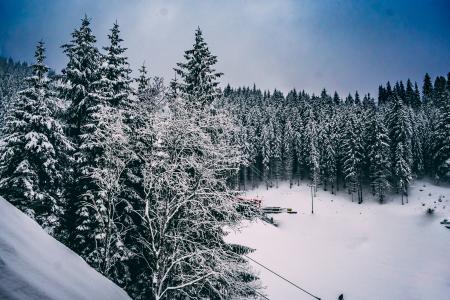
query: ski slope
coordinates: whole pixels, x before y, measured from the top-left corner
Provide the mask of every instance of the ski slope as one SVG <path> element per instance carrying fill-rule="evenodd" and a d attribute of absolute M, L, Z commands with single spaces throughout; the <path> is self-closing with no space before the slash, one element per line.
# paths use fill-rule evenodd
<path fill-rule="evenodd" d="M 77 299 L 115 300 L 130 299 L 124 291 L 90 267 L 76 254 L 47 234 L 38 224 L 0 197 L 0 299 L 11 300 L 21 300 L 44 299 L 60 300 Z"/>
<path fill-rule="evenodd" d="M 337 299 L 342 292 L 345 300 L 379 300 L 450 299 L 450 230 L 439 223 L 445 218 L 450 219 L 450 188 L 437 186 L 429 182 L 417 181 L 410 190 L 409 203 L 402 206 L 399 195 L 389 195 L 386 204 L 381 205 L 372 199 L 371 195 L 366 195 L 364 204 L 351 203 L 351 196 L 342 191 L 335 195 L 319 189 L 314 200 L 314 215 L 311 214 L 311 194 L 310 187 L 303 183 L 290 189 L 287 184 L 268 190 L 261 188 L 249 191 L 245 194 L 250 197 L 259 196 L 263 201 L 263 206 L 279 206 L 296 210 L 299 214 L 290 214 L 284 213 L 272 216 L 279 222 L 279 227 L 260 222 L 246 224 L 242 231 L 228 235 L 229 242 L 238 242 L 257 249 L 249 256 L 322 299 Z M 266 288 L 265 293 L 269 299 L 314 299 L 252 262 Z M 424 213 L 428 207 L 436 207 L 434 215 Z"/>

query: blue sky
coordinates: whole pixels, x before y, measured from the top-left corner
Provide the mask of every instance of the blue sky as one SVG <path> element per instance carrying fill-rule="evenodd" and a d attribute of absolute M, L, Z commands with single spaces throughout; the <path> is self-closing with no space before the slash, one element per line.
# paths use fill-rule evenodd
<path fill-rule="evenodd" d="M 182 58 L 183 51 L 192 46 L 194 29 L 200 25 L 212 51 L 220 59 L 216 69 L 225 73 L 222 81 L 234 85 L 251 85 L 255 83 L 263 89 L 277 88 L 286 91 L 294 87 L 317 93 L 324 87 L 331 91 L 336 90 L 342 95 L 359 90 L 361 94 L 368 92 L 375 93 L 379 83 L 410 78 L 421 82 L 425 72 L 429 72 L 432 76 L 445 75 L 450 71 L 450 0 L 409 0 L 390 1 L 384 0 L 311 0 L 285 1 L 281 0 L 237 1 L 190 1 L 98 0 L 94 1 L 82 0 L 1 0 L 0 5 L 0 55 L 31 62 L 36 42 L 42 38 L 46 43 L 48 51 L 48 64 L 59 72 L 66 60 L 60 48 L 62 44 L 70 40 L 70 33 L 79 26 L 81 17 L 86 13 L 91 18 L 94 32 L 98 38 L 100 48 L 106 44 L 106 34 L 116 19 L 120 25 L 132 68 L 136 70 L 143 61 L 148 65 L 152 74 L 164 76 L 168 82 L 173 75 L 172 69 Z"/>

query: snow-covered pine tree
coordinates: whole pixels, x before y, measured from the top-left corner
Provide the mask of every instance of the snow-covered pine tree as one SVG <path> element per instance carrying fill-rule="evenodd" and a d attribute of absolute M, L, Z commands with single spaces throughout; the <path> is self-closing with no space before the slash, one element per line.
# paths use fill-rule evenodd
<path fill-rule="evenodd" d="M 420 107 L 422 103 L 421 101 L 420 92 L 418 87 L 417 82 L 415 82 L 414 89 L 414 95 L 412 105 L 413 108 L 416 109 Z"/>
<path fill-rule="evenodd" d="M 132 91 L 130 85 L 132 81 L 130 78 L 131 69 L 129 68 L 128 59 L 123 53 L 127 50 L 120 45 L 123 40 L 119 35 L 120 33 L 118 22 L 114 23 L 108 38 L 110 43 L 107 47 L 104 47 L 106 54 L 102 56 L 102 63 L 100 69 L 100 80 L 97 84 L 97 89 L 101 90 L 102 97 L 113 107 L 118 107 L 125 111 L 129 110 L 130 102 L 130 96 Z"/>
<path fill-rule="evenodd" d="M 321 179 L 320 176 L 320 157 L 318 141 L 317 126 L 316 122 L 314 119 L 312 111 L 310 110 L 307 130 L 307 134 L 309 143 L 309 160 L 310 174 L 311 182 L 314 187 L 314 192 L 316 192 Z"/>
<path fill-rule="evenodd" d="M 370 121 L 373 122 L 369 127 L 373 133 L 374 137 L 368 145 L 369 171 L 370 183 L 375 196 L 381 204 L 384 200 L 386 194 L 390 187 L 389 181 L 390 175 L 390 140 L 383 122 L 378 115 Z"/>
<path fill-rule="evenodd" d="M 437 180 L 450 181 L 450 91 L 447 91 L 446 96 L 445 104 L 441 106 L 438 110 L 439 114 L 432 134 L 433 140 L 432 146 L 433 154 L 433 164 L 434 168 L 435 176 Z"/>
<path fill-rule="evenodd" d="M 386 90 L 383 85 L 380 85 L 378 91 L 378 103 L 377 101 L 378 106 L 381 106 L 385 104 L 387 99 L 387 94 Z"/>
<path fill-rule="evenodd" d="M 396 85 L 397 93 L 402 100 L 405 104 L 406 105 L 408 105 L 406 98 L 406 92 L 405 87 L 402 80 L 399 80 L 401 81 L 397 84 Z"/>
<path fill-rule="evenodd" d="M 358 124 L 356 119 L 357 117 L 355 113 L 350 112 L 347 118 L 347 122 L 345 126 L 342 143 L 343 143 L 343 172 L 350 192 L 352 196 L 352 202 L 353 200 L 353 194 L 357 191 L 358 199 L 358 203 L 362 203 L 362 177 L 361 179 L 363 165 L 364 151 L 361 134 L 360 135 L 361 124 Z"/>
<path fill-rule="evenodd" d="M 284 131 L 283 140 L 283 162 L 284 178 L 288 180 L 291 189 L 293 184 L 293 180 L 294 150 L 294 144 L 293 146 L 294 132 L 290 120 L 287 120 Z"/>
<path fill-rule="evenodd" d="M 387 103 L 389 103 L 393 94 L 392 88 L 390 83 L 389 80 L 386 84 L 386 97 Z"/>
<path fill-rule="evenodd" d="M 423 176 L 424 172 L 424 151 L 423 147 L 424 139 L 426 122 L 423 111 L 418 107 L 415 111 L 412 107 L 408 109 L 409 117 L 411 121 L 411 163 L 411 169 L 414 174 L 418 176 Z"/>
<path fill-rule="evenodd" d="M 355 102 L 354 101 L 353 97 L 350 93 L 346 98 L 345 100 L 345 104 L 348 106 L 353 106 Z"/>
<path fill-rule="evenodd" d="M 346 109 L 346 106 L 341 105 L 341 106 L 336 108 L 336 115 L 334 121 L 334 132 L 335 134 L 334 145 L 336 164 L 336 190 L 339 191 L 340 182 L 341 184 L 342 182 L 345 189 L 345 182 L 346 184 L 345 177 L 343 172 L 344 158 L 344 152 L 345 152 L 343 144 L 343 138 L 345 130 L 345 115 L 342 111 Z"/>
<path fill-rule="evenodd" d="M 148 76 L 148 72 L 144 62 L 141 67 L 139 69 L 139 76 L 135 80 L 138 86 L 136 92 L 137 98 L 138 96 L 139 101 L 145 101 L 145 96 L 148 91 L 150 83 L 150 79 Z"/>
<path fill-rule="evenodd" d="M 209 104 L 220 95 L 220 91 L 218 87 L 219 82 L 217 80 L 222 74 L 213 68 L 217 61 L 217 57 L 211 54 L 206 42 L 204 40 L 202 32 L 200 28 L 197 28 L 195 35 L 195 42 L 192 49 L 185 51 L 184 55 L 185 61 L 184 63 L 177 63 L 177 68 L 174 69 L 177 74 L 180 75 L 181 82 L 175 84 L 177 89 L 183 98 L 189 99 L 188 100 L 191 105 L 202 107 Z"/>
<path fill-rule="evenodd" d="M 404 203 L 404 196 L 407 196 L 407 189 L 409 184 L 412 179 L 410 163 L 407 159 L 407 151 L 404 146 L 402 142 L 398 142 L 396 148 L 394 155 L 394 160 L 395 164 L 394 169 L 394 179 L 395 177 L 397 187 L 401 192 L 402 206 Z"/>
<path fill-rule="evenodd" d="M 412 107 L 414 104 L 415 100 L 414 98 L 415 96 L 411 80 L 409 78 L 407 81 L 405 93 L 405 104 Z"/>
<path fill-rule="evenodd" d="M 249 142 L 252 146 L 252 155 L 253 159 L 250 166 L 250 171 L 249 173 L 252 184 L 252 188 L 254 188 L 258 185 L 258 181 L 261 180 L 262 169 L 261 148 L 261 141 L 262 143 L 261 136 L 262 129 L 261 122 L 261 110 L 257 107 L 254 106 L 249 108 L 249 119 L 251 122 L 251 129 L 249 130 L 249 134 L 254 134 L 251 136 L 249 135 Z"/>
<path fill-rule="evenodd" d="M 249 130 L 242 124 L 242 120 L 237 120 L 235 121 L 238 126 L 239 130 L 237 131 L 236 142 L 242 146 L 245 159 L 245 161 L 240 167 L 238 174 L 238 185 L 240 190 L 246 190 L 248 186 L 247 182 L 248 180 L 248 166 L 251 149 L 251 145 L 248 143 L 248 139 L 247 135 Z"/>
<path fill-rule="evenodd" d="M 119 26 L 115 22 L 108 37 L 109 45 L 103 49 L 107 52 L 102 57 L 102 62 L 99 71 L 99 80 L 93 83 L 94 88 L 91 105 L 87 110 L 89 115 L 81 129 L 80 155 L 87 160 L 83 167 L 85 176 L 96 185 L 86 191 L 86 195 L 90 195 L 91 202 L 86 204 L 86 209 L 91 210 L 89 216 L 93 234 L 88 233 L 88 239 L 95 240 L 95 249 L 88 249 L 89 255 L 87 260 L 102 273 L 121 286 L 126 286 L 131 280 L 127 262 L 133 254 L 129 247 L 133 247 L 136 226 L 131 211 L 135 208 L 142 206 L 143 188 L 135 183 L 135 179 L 141 172 L 136 167 L 136 157 L 129 142 L 132 138 L 136 125 L 140 120 L 136 117 L 137 113 L 136 103 L 131 99 L 132 90 L 130 86 L 131 81 L 128 60 L 124 54 L 127 49 L 122 47 Z"/>
<path fill-rule="evenodd" d="M 44 44 L 41 40 L 37 45 L 35 54 L 36 62 L 32 67 L 33 75 L 27 78 L 28 87 L 20 92 L 18 100 L 10 112 L 3 132 L 4 136 L 0 144 L 0 193 L 14 205 L 32 217 L 51 234 L 58 234 L 61 227 L 61 221 L 65 207 L 63 191 L 65 181 L 68 177 L 69 156 L 72 146 L 64 134 L 62 124 L 56 119 L 53 109 L 54 93 L 52 93 L 47 75 L 48 67 L 44 64 L 45 54 Z"/>
<path fill-rule="evenodd" d="M 68 113 L 69 133 L 75 145 L 74 181 L 68 186 L 68 212 L 65 219 L 68 232 L 69 230 L 68 244 L 91 265 L 120 284 L 127 280 L 127 276 L 123 273 L 117 275 L 116 271 L 123 266 L 115 265 L 115 261 L 121 263 L 123 258 L 128 256 L 121 240 L 123 228 L 116 227 L 121 221 L 121 211 L 116 202 L 116 195 L 112 196 L 111 191 L 105 191 L 105 185 L 98 179 L 104 175 L 106 179 L 115 177 L 114 172 L 121 168 L 120 164 L 111 167 L 113 161 L 109 161 L 105 157 L 110 142 L 114 140 L 111 135 L 109 117 L 114 116 L 119 118 L 120 114 L 113 105 L 118 106 L 128 91 L 122 91 L 123 83 L 120 79 L 116 83 L 115 78 L 120 78 L 124 74 L 114 68 L 114 63 L 121 63 L 122 59 L 114 60 L 114 55 L 121 56 L 121 54 L 112 53 L 118 49 L 112 46 L 108 56 L 102 57 L 95 45 L 96 39 L 91 31 L 89 19 L 85 16 L 79 29 L 75 30 L 72 35 L 73 39 L 70 43 L 62 46 L 69 59 L 67 66 L 63 71 L 63 85 L 62 94 L 69 103 Z M 109 187 L 117 189 L 117 185 L 110 183 Z M 109 172 L 111 176 L 105 176 L 104 172 Z M 115 159 L 123 159 L 119 156 Z"/>
<path fill-rule="evenodd" d="M 272 176 L 275 181 L 275 187 L 278 188 L 279 182 L 282 178 L 282 153 L 283 149 L 282 138 L 281 126 L 279 118 L 275 115 L 276 116 L 272 116 L 273 120 L 272 122 L 273 126 L 273 131 L 272 150 L 273 148 L 272 155 L 273 153 L 272 162 Z"/>
<path fill-rule="evenodd" d="M 17 92 L 25 88 L 26 88 L 26 83 L 25 78 L 31 75 L 31 68 L 25 63 L 14 62 L 12 59 L 7 59 L 3 57 L 0 57 L 0 128 L 3 128 L 9 111 L 12 107 L 17 98 Z"/>
<path fill-rule="evenodd" d="M 433 104 L 437 107 L 441 107 L 445 106 L 446 102 L 447 90 L 447 83 L 445 77 L 441 76 L 437 76 L 435 80 L 433 92 Z"/>
<path fill-rule="evenodd" d="M 63 70 L 63 80 L 64 84 L 62 88 L 62 94 L 63 98 L 70 102 L 67 115 L 69 127 L 69 135 L 76 140 L 80 134 L 80 128 L 84 121 L 89 100 L 95 88 L 93 83 L 100 79 L 100 73 L 98 70 L 100 66 L 100 54 L 95 45 L 96 39 L 91 30 L 90 25 L 90 21 L 88 17 L 84 15 L 80 28 L 75 30 L 72 34 L 72 38 L 71 42 L 62 46 L 66 55 L 69 59 L 67 65 Z"/>
<path fill-rule="evenodd" d="M 357 106 L 361 105 L 361 102 L 360 97 L 358 91 L 356 91 L 355 94 L 354 102 L 356 106 L 357 104 Z"/>
<path fill-rule="evenodd" d="M 362 126 L 363 124 L 362 133 L 362 144 L 364 149 L 363 166 L 362 164 L 363 180 L 366 182 L 370 182 L 370 168 L 371 163 L 370 152 L 370 148 L 374 143 L 376 138 L 376 134 L 375 130 L 377 129 L 376 124 L 376 120 L 377 114 L 376 107 L 373 102 L 367 103 L 366 104 L 362 111 Z"/>
<path fill-rule="evenodd" d="M 333 97 L 333 102 L 335 105 L 339 105 L 341 104 L 341 100 L 338 93 L 335 90 Z"/>
<path fill-rule="evenodd" d="M 309 119 L 307 115 L 309 108 L 308 109 L 302 100 L 298 118 L 294 118 L 297 124 L 294 139 L 294 147 L 297 160 L 296 163 L 296 170 L 297 184 L 299 184 L 299 180 L 304 178 L 308 172 L 309 166 L 309 146 L 307 137 L 308 119 Z"/>
<path fill-rule="evenodd" d="M 98 190 L 94 182 L 85 175 L 87 165 L 86 158 L 82 156 L 81 151 L 82 141 L 81 137 L 85 134 L 82 129 L 87 122 L 88 114 L 88 109 L 95 105 L 94 98 L 95 90 L 94 83 L 100 79 L 100 54 L 95 45 L 96 39 L 92 33 L 90 27 L 90 21 L 87 16 L 84 16 L 80 28 L 75 30 L 72 34 L 72 38 L 71 42 L 62 46 L 64 52 L 68 57 L 68 61 L 67 65 L 63 70 L 61 93 L 61 97 L 68 102 L 68 107 L 66 116 L 68 125 L 68 133 L 74 145 L 73 181 L 66 186 L 67 210 L 64 221 L 64 226 L 69 234 L 66 244 L 85 258 L 89 255 L 85 251 L 87 242 L 86 237 L 92 229 L 88 220 L 91 214 L 90 210 L 86 206 L 94 201 L 88 197 L 88 191 L 93 189 Z M 95 244 L 95 239 L 92 243 Z"/>
<path fill-rule="evenodd" d="M 412 133 L 410 116 L 407 108 L 401 99 L 398 95 L 394 95 L 390 107 L 387 111 L 387 122 L 389 135 L 391 142 L 391 156 L 392 177 L 393 184 L 397 189 L 398 191 L 402 192 L 402 204 L 403 202 L 403 195 L 407 195 L 407 189 L 412 177 L 411 170 L 412 161 L 411 144 L 411 135 Z"/>
<path fill-rule="evenodd" d="M 422 122 L 423 130 L 421 133 L 422 153 L 423 160 L 424 174 L 432 176 L 435 176 L 436 172 L 433 155 L 434 149 L 434 140 L 433 134 L 437 127 L 439 116 L 439 110 L 431 105 L 423 105 L 420 107 L 421 113 L 423 116 Z"/>
<path fill-rule="evenodd" d="M 143 106 L 141 102 L 139 107 L 137 107 L 138 103 L 132 99 L 132 92 L 130 75 L 131 71 L 129 67 L 128 59 L 125 55 L 126 48 L 122 47 L 123 40 L 120 36 L 119 26 L 116 21 L 113 25 L 108 36 L 109 46 L 102 48 L 107 52 L 102 57 L 103 62 L 100 68 L 100 80 L 94 83 L 97 89 L 97 95 L 99 102 L 104 104 L 111 112 L 119 117 L 124 117 L 123 131 L 130 140 L 130 144 L 135 144 L 136 130 L 144 121 L 140 117 L 139 110 L 148 108 Z M 140 202 L 138 194 L 142 194 L 142 189 L 134 185 L 131 178 L 135 178 L 136 174 L 131 173 L 140 173 L 129 165 L 125 170 L 122 178 L 124 186 L 122 198 L 127 205 L 131 205 Z M 143 66 L 143 74 L 141 74 L 141 78 L 138 89 L 142 89 L 142 93 L 149 88 L 148 81 L 145 77 L 147 72 Z M 133 165 L 131 157 L 127 162 Z M 115 113 L 114 110 L 120 110 Z M 110 134 L 115 134 L 111 131 Z"/>
<path fill-rule="evenodd" d="M 271 141 L 273 137 L 273 130 L 271 124 L 264 124 L 262 128 L 261 135 L 261 143 L 260 141 L 261 149 L 262 163 L 263 171 L 262 169 L 263 179 L 266 185 L 266 189 L 267 189 L 271 186 L 270 181 L 271 183 L 270 170 L 270 164 L 273 150 L 271 145 Z"/>
<path fill-rule="evenodd" d="M 422 102 L 425 104 L 427 104 L 431 102 L 433 97 L 433 86 L 430 75 L 427 73 L 426 72 L 423 83 L 422 96 Z"/>
<path fill-rule="evenodd" d="M 320 134 L 320 144 L 318 145 L 320 149 L 320 172 L 324 189 L 326 191 L 329 185 L 330 186 L 332 195 L 334 193 L 336 185 L 336 175 L 337 171 L 336 160 L 336 153 L 335 144 L 336 135 L 333 131 L 333 126 L 331 121 L 327 121 L 321 129 Z"/>

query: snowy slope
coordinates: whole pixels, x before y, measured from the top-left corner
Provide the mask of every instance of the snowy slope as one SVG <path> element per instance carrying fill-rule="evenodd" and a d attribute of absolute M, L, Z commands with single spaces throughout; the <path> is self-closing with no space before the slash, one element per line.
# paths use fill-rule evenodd
<path fill-rule="evenodd" d="M 290 207 L 300 212 L 295 215 L 281 214 L 272 216 L 281 222 L 279 228 L 260 222 L 248 224 L 241 233 L 231 234 L 228 240 L 241 243 L 257 249 L 249 256 L 262 263 L 323 299 L 337 299 L 339 294 L 343 293 L 346 300 L 379 300 L 450 299 L 450 230 L 439 223 L 445 218 L 450 219 L 450 188 L 434 186 L 428 182 L 416 182 L 412 188 L 409 203 L 402 206 L 400 198 L 391 194 L 387 203 L 382 206 L 367 196 L 364 204 L 351 203 L 350 195 L 343 192 L 335 195 L 319 190 L 315 199 L 315 214 L 311 216 L 311 202 L 310 189 L 305 182 L 291 190 L 286 185 L 266 191 L 264 188 L 247 192 L 249 196 L 260 196 L 263 200 L 263 205 Z M 265 291 L 269 299 L 313 299 L 252 262 L 267 289 Z M 433 216 L 425 215 L 425 209 L 430 206 L 437 208 Z"/>
<path fill-rule="evenodd" d="M 35 299 L 53 299 L 57 300 L 70 299 L 130 299 L 125 292 L 86 264 L 79 256 L 51 237 L 36 223 L 2 198 L 0 198 L 0 299 L 18 299 L 22 300 Z"/>

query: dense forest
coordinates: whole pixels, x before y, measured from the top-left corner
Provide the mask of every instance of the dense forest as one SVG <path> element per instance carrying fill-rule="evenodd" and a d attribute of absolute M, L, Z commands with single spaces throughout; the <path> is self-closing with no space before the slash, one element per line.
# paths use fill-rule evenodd
<path fill-rule="evenodd" d="M 342 99 L 336 92 L 330 96 L 324 88 L 320 96 L 310 95 L 304 91 L 291 90 L 285 98 L 280 91 L 269 92 L 247 87 L 234 89 L 229 86 L 225 88 L 220 104 L 235 116 L 241 129 L 239 137 L 240 143 L 244 145 L 248 164 L 241 166 L 238 180 L 240 187 L 244 189 L 253 187 L 262 181 L 269 187 L 276 186 L 280 180 L 289 180 L 291 184 L 302 179 L 310 179 L 316 187 L 321 185 L 325 190 L 329 189 L 333 192 L 341 187 L 348 190 L 361 203 L 363 199 L 362 188 L 367 186 L 381 203 L 389 191 L 399 192 L 407 196 L 408 186 L 414 178 L 428 176 L 438 182 L 450 180 L 450 72 L 447 79 L 441 76 L 436 77 L 434 84 L 427 73 L 424 78 L 422 91 L 408 79 L 405 87 L 402 81 L 396 83 L 392 88 L 390 83 L 380 86 L 377 101 L 369 93 L 362 98 L 357 92 Z"/>
<path fill-rule="evenodd" d="M 242 220 L 258 218 L 259 209 L 248 203 L 236 201 L 236 195 L 261 183 L 275 188 L 282 179 L 292 184 L 304 179 L 333 193 L 340 188 L 348 190 L 356 202 L 363 203 L 363 188 L 369 188 L 381 203 L 392 190 L 406 196 L 413 178 L 427 176 L 438 182 L 450 180 L 450 78 L 438 76 L 434 82 L 427 73 L 421 89 L 410 81 L 380 86 L 377 102 L 371 95 L 360 96 L 358 92 L 343 99 L 336 93 L 332 96 L 325 90 L 318 96 L 292 90 L 285 96 L 279 91 L 262 91 L 254 87 L 219 89 L 221 73 L 213 69 L 218 60 L 210 51 L 198 27 L 193 48 L 185 51 L 184 60 L 175 66 L 176 77 L 166 88 L 162 78 L 149 76 L 145 64 L 140 68 L 138 77 L 133 79 L 118 25 L 114 24 L 108 36 L 109 44 L 99 49 L 89 20 L 86 16 L 72 34 L 72 40 L 61 47 L 67 58 L 67 64 L 60 74 L 54 74 L 45 63 L 45 44 L 39 41 L 35 53 L 35 62 L 30 66 L 0 58 L 0 100 L 1 130 L 0 153 L 0 195 L 35 219 L 47 231 L 76 252 L 93 267 L 123 288 L 135 299 L 237 299 L 260 296 L 261 284 L 243 256 L 253 250 L 244 246 L 225 242 L 226 230 L 238 227 Z"/>
<path fill-rule="evenodd" d="M 10 104 L 14 101 L 16 95 L 19 90 L 25 87 L 24 79 L 31 74 L 30 69 L 26 63 L 22 63 L 16 62 L 11 58 L 7 59 L 0 56 L 0 122 L 0 126 L 2 126 L 5 119 L 5 115 L 9 109 Z"/>

